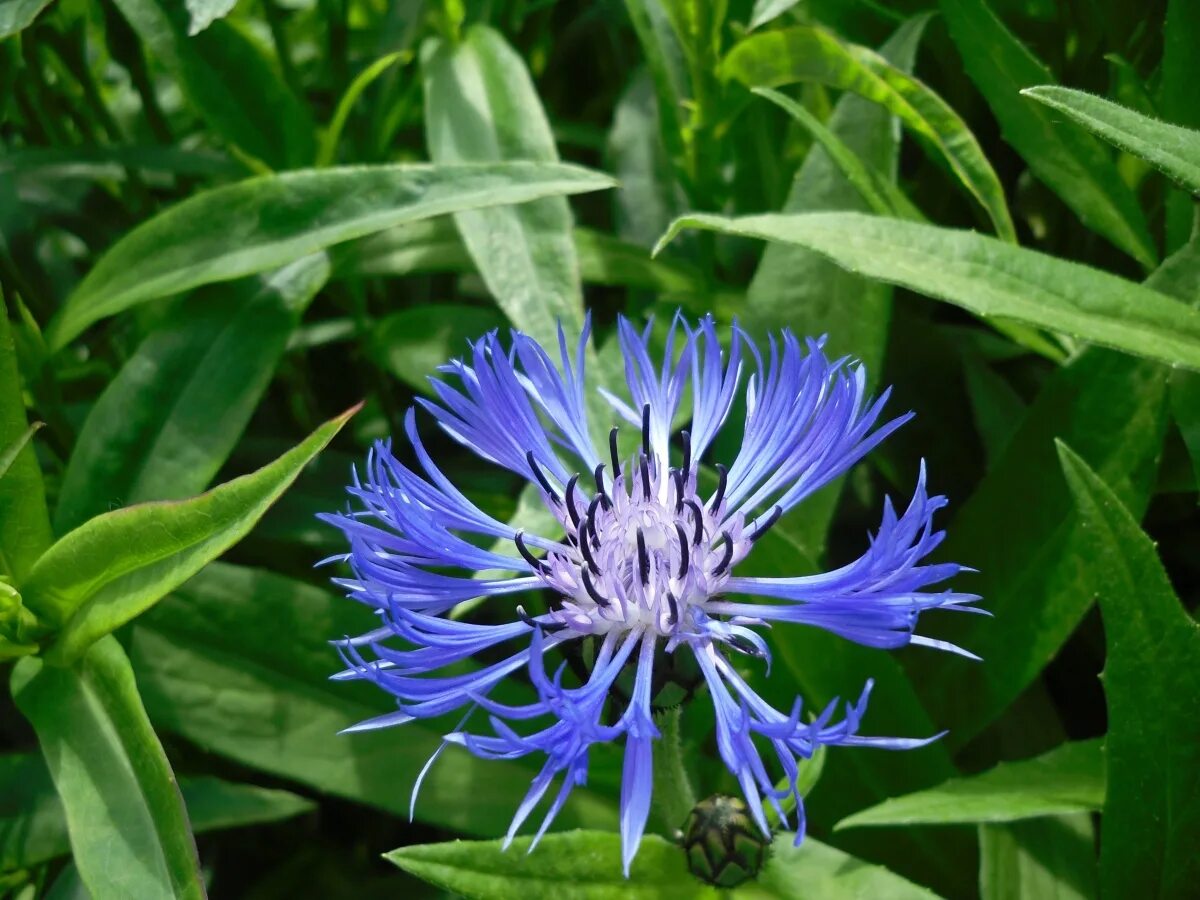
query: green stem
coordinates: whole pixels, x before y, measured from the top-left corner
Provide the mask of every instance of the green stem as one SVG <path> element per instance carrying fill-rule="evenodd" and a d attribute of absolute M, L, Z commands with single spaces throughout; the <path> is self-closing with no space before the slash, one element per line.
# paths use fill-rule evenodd
<path fill-rule="evenodd" d="M 657 743 L 654 761 L 654 800 L 658 813 L 670 836 L 674 830 L 683 826 L 697 800 L 688 775 L 681 737 L 682 707 L 675 707 L 665 712 L 656 720 L 661 732 L 661 738 Z"/>

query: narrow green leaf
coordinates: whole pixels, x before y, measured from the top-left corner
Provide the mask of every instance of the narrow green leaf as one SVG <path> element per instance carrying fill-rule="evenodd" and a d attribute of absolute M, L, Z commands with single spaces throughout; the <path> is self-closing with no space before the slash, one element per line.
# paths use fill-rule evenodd
<path fill-rule="evenodd" d="M 1124 183 L 1110 154 L 1090 136 L 1064 126 L 1060 117 L 1021 98 L 1021 89 L 1054 81 L 1052 74 L 1007 29 L 983 0 L 941 0 L 940 8 L 967 73 L 983 95 L 1000 124 L 1004 138 L 1025 159 L 1034 175 L 1062 198 L 1088 228 L 1094 230 L 1149 269 L 1155 265 L 1157 252 L 1134 192 Z"/>
<path fill-rule="evenodd" d="M 82 660 L 70 669 L 48 665 L 32 657 L 19 662 L 12 673 L 12 692 L 17 705 L 34 726 L 44 757 L 65 811 L 74 859 L 88 888 L 95 896 L 153 900 L 169 897 L 202 898 L 205 894 L 185 809 L 169 763 L 147 719 L 125 652 L 111 635 L 93 645 Z"/>
<path fill-rule="evenodd" d="M 792 7 L 796 6 L 799 0 L 755 0 L 748 29 L 753 30 L 787 13 Z"/>
<path fill-rule="evenodd" d="M 1107 655 L 1103 676 L 1110 726 L 1104 749 L 1109 777 L 1101 834 L 1101 885 L 1105 897 L 1190 897 L 1200 879 L 1200 776 L 1200 718 L 1196 714 L 1196 697 L 1200 695 L 1200 626 L 1181 605 L 1153 545 L 1115 492 L 1068 445 L 1058 444 L 1063 471 L 1087 533 L 1085 563 L 1096 570 L 1100 609 L 1105 624 Z"/>
<path fill-rule="evenodd" d="M 130 652 L 148 711 L 157 726 L 234 761 L 407 818 L 411 789 L 420 770 L 441 743 L 441 731 L 416 722 L 392 729 L 342 736 L 336 732 L 355 723 L 396 710 L 390 698 L 372 685 L 328 680 L 342 665 L 329 641 L 375 628 L 379 621 L 357 603 L 271 572 L 214 563 L 137 621 Z M 514 762 L 479 760 L 460 748 L 451 746 L 427 774 L 415 810 L 416 820 L 468 834 L 490 837 L 504 833 L 537 770 Z M 615 804 L 586 788 L 576 788 L 558 820 L 559 827 L 612 828 L 616 824 Z"/>
<path fill-rule="evenodd" d="M 655 835 L 645 836 L 628 878 L 623 877 L 619 834 L 607 832 L 578 831 L 547 835 L 532 852 L 528 852 L 531 838 L 517 838 L 507 850 L 501 849 L 502 841 L 463 841 L 402 847 L 384 855 L 386 859 L 405 871 L 454 894 L 476 900 L 555 900 L 562 897 L 567 884 L 571 895 L 582 900 L 636 900 L 704 898 L 719 898 L 718 891 L 701 883 L 687 871 L 682 849 Z"/>
<path fill-rule="evenodd" d="M 887 898 L 891 900 L 937 900 L 936 894 L 882 867 L 864 861 L 809 837 L 798 848 L 793 846 L 794 834 L 782 833 L 773 842 L 767 864 L 757 880 L 735 891 L 734 896 L 747 898 L 770 897 L 786 900 L 807 900 L 814 897 L 823 900 L 857 900 L 861 898 Z"/>
<path fill-rule="evenodd" d="M 46 333 L 52 348 L 61 349 L 92 323 L 144 301 L 185 291 L 200 285 L 272 270 L 329 246 L 409 222 L 480 206 L 522 202 L 547 195 L 595 190 L 612 186 L 608 177 L 571 165 L 520 162 L 465 166 L 393 165 L 299 171 L 250 179 L 195 195 L 136 227 L 116 243 L 86 275 Z"/>
<path fill-rule="evenodd" d="M 270 274 L 201 290 L 181 303 L 146 337 L 92 407 L 74 447 L 63 481 L 54 518 L 56 531 L 61 534 L 108 510 L 147 501 L 183 499 L 204 490 L 229 456 L 268 385 L 306 306 L 327 281 L 330 269 L 325 253 L 310 255 Z"/>
<path fill-rule="evenodd" d="M 1032 897 L 1041 900 L 1093 900 L 1097 892 L 1097 871 L 1094 832 L 1090 816 L 1078 814 L 1070 816 L 1055 816 L 1003 825 L 984 825 L 979 828 L 981 865 L 980 870 L 980 900 L 1025 900 Z"/>
<path fill-rule="evenodd" d="M 1191 193 L 1200 193 L 1200 132 L 1170 124 L 1147 116 L 1100 97 L 1085 92 L 1052 85 L 1042 85 L 1021 90 L 1023 95 L 1060 112 L 1109 143 L 1151 163 Z"/>
<path fill-rule="evenodd" d="M 330 124 L 320 139 L 315 165 L 319 168 L 331 165 L 335 161 L 337 148 L 345 123 L 355 104 L 366 88 L 404 55 L 401 51 L 385 55 L 368 66 L 356 76 L 339 101 Z"/>
<path fill-rule="evenodd" d="M 390 373 L 422 393 L 432 394 L 428 378 L 450 359 L 468 352 L 468 341 L 475 341 L 490 331 L 504 326 L 503 317 L 493 308 L 442 303 L 412 307 L 379 319 L 373 326 L 369 337 L 374 355 Z"/>
<path fill-rule="evenodd" d="M 169 0 L 114 0 L 117 7 L 157 60 L 177 79 L 186 98 L 213 130 L 251 156 L 275 168 L 292 168 L 311 164 L 315 151 L 315 129 L 306 106 L 292 93 L 255 38 L 227 22 L 214 22 L 201 34 L 191 34 L 188 10 L 180 3 Z"/>
<path fill-rule="evenodd" d="M 43 759 L 40 755 L 0 755 L 0 871 L 29 868 L 71 852 L 66 815 Z M 179 779 L 179 785 L 193 832 L 199 833 L 287 819 L 312 809 L 314 803 L 287 791 L 234 783 L 209 776 Z"/>
<path fill-rule="evenodd" d="M 1193 0 L 1168 0 L 1163 28 L 1163 52 L 1160 67 L 1160 92 L 1159 111 L 1164 119 L 1194 129 L 1200 128 L 1200 105 L 1195 102 L 1195 48 L 1200 45 L 1200 6 Z M 1167 250 L 1172 252 L 1186 243 L 1192 232 L 1195 218 L 1196 203 L 1193 197 L 1181 191 L 1172 191 L 1167 198 Z"/>
<path fill-rule="evenodd" d="M 529 160 L 548 165 L 557 164 L 558 156 L 551 130 L 524 63 L 498 32 L 483 26 L 470 27 L 461 43 L 453 45 L 432 39 L 421 49 L 425 97 L 425 129 L 431 157 L 436 163 L 498 163 L 509 160 Z M 571 239 L 572 215 L 564 198 L 549 197 L 517 207 L 457 212 L 455 222 L 468 250 L 496 302 L 514 325 L 549 346 L 556 346 L 559 321 L 569 334 L 582 328 L 583 307 L 579 268 Z"/>
<path fill-rule="evenodd" d="M 799 81 L 811 81 L 853 92 L 885 107 L 921 138 L 927 140 L 989 215 L 998 236 L 1015 243 L 1015 232 L 999 180 L 971 131 L 953 109 L 928 87 L 867 48 L 841 42 L 835 35 L 817 27 L 800 26 L 748 36 L 732 48 L 722 64 L 722 73 L 750 87 L 775 87 Z"/>
<path fill-rule="evenodd" d="M 661 142 L 669 161 L 681 176 L 686 172 L 685 130 L 682 119 L 683 112 L 691 102 L 691 90 L 683 52 L 662 4 L 648 0 L 625 0 L 624 5 L 643 53 L 655 93 L 655 108 Z"/>
<path fill-rule="evenodd" d="M 41 472 L 32 446 L 26 443 L 5 466 L 6 474 L 0 482 L 0 574 L 20 581 L 52 540 Z M 29 434 L 15 346 L 6 308 L 0 295 L 0 445 L 6 455 Z"/>
<path fill-rule="evenodd" d="M 0 39 L 6 38 L 21 31 L 30 25 L 41 11 L 49 4 L 52 0 L 0 0 Z"/>
<path fill-rule="evenodd" d="M 34 422 L 18 437 L 5 448 L 0 449 L 0 480 L 5 476 L 20 453 L 30 441 L 37 431 L 44 427 L 44 422 Z"/>
<path fill-rule="evenodd" d="M 659 247 L 687 227 L 797 244 L 816 251 L 849 270 L 915 290 L 985 317 L 1001 317 L 1060 332 L 1170 364 L 1200 369 L 1200 312 L 1125 279 L 976 233 L 849 213 L 821 213 L 802 215 L 764 215 L 734 219 L 705 215 L 686 216 L 674 222 Z"/>
<path fill-rule="evenodd" d="M 224 484 L 203 495 L 184 501 L 147 503 L 98 516 L 61 538 L 40 558 L 22 587 L 25 605 L 44 621 L 62 628 L 46 657 L 58 663 L 75 660 L 91 643 L 138 615 L 241 539 L 295 479 L 306 464 L 329 443 L 358 407 L 321 426 L 300 444 L 264 468 Z"/>
<path fill-rule="evenodd" d="M 1039 757 L 1015 762 L 1006 762 L 980 774 L 950 780 L 932 789 L 890 799 L 879 805 L 854 814 L 838 823 L 837 829 L 865 826 L 1004 822 L 1049 815 L 1100 810 L 1104 802 L 1105 782 L 1101 743 L 1098 739 L 1065 744 Z"/>
<path fill-rule="evenodd" d="M 963 367 L 966 387 L 971 400 L 976 427 L 984 446 L 990 464 L 994 464 L 1001 455 L 1020 425 L 1026 410 L 1026 403 L 1004 378 L 984 362 L 973 352 L 963 357 Z"/>

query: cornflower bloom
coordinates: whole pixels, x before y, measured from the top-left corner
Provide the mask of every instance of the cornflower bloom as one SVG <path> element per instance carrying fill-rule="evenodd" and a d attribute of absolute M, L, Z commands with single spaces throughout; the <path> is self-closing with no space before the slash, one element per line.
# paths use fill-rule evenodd
<path fill-rule="evenodd" d="M 859 736 L 870 688 L 836 721 L 837 700 L 807 722 L 799 699 L 785 712 L 768 704 L 730 662 L 735 654 L 761 658 L 769 673 L 769 647 L 755 628 L 777 623 L 817 626 L 864 645 L 885 649 L 917 643 L 963 653 L 958 647 L 913 634 L 920 612 L 931 608 L 968 609 L 977 595 L 925 589 L 960 572 L 959 564 L 922 562 L 944 537 L 931 520 L 946 500 L 927 493 L 923 463 L 913 498 L 901 515 L 886 501 L 881 524 L 861 558 L 825 574 L 767 578 L 738 576 L 737 567 L 782 515 L 850 468 L 912 415 L 879 422 L 888 392 L 871 402 L 862 365 L 825 356 L 822 339 L 802 343 L 788 331 L 770 339 L 766 355 L 736 325 L 726 354 L 710 316 L 693 326 L 677 315 L 659 364 L 651 357 L 649 325 L 640 333 L 623 317 L 617 325 L 629 396 L 602 392 L 615 415 L 638 434 L 636 452 L 623 454 L 617 426 L 602 450 L 593 443 L 585 396 L 584 362 L 590 321 L 572 352 L 560 328 L 558 363 L 532 338 L 514 331 L 507 351 L 494 331 L 471 344 L 468 356 L 440 368 L 446 379 L 430 379 L 437 399 L 418 401 L 447 434 L 486 460 L 529 479 L 558 523 L 559 534 L 524 532 L 489 515 L 458 490 L 425 449 L 410 408 L 404 428 L 420 470 L 399 463 L 387 442 L 377 443 L 349 491 L 361 508 L 328 517 L 349 539 L 352 577 L 338 582 L 381 618 L 377 630 L 339 642 L 348 669 L 334 677 L 369 680 L 396 697 L 398 710 L 346 729 L 369 730 L 464 711 L 413 787 L 445 747 L 454 743 L 485 759 L 545 758 L 509 828 L 509 841 L 561 775 L 531 850 L 575 788 L 587 780 L 589 748 L 600 742 L 625 741 L 619 822 L 626 874 L 644 831 L 651 802 L 655 695 L 688 653 L 714 704 L 718 752 L 739 783 L 754 821 L 768 835 L 764 801 L 787 823 L 780 800 L 795 795 L 797 843 L 804 837 L 803 807 L 795 785 L 799 762 L 824 745 L 911 749 L 935 740 Z M 743 441 L 735 459 L 701 478 L 702 462 L 731 411 L 747 363 Z M 487 597 L 512 618 L 505 624 L 476 624 L 447 617 L 456 605 Z M 523 670 L 534 691 L 531 703 L 509 705 L 491 696 L 497 684 Z M 546 610 L 531 614 L 505 597 L 538 590 L 550 592 Z M 690 387 L 690 428 L 671 438 Z M 490 729 L 471 731 L 466 726 L 475 710 L 485 711 Z M 459 664 L 486 651 L 494 660 L 463 673 Z M 546 660 L 552 651 L 565 658 L 551 673 Z"/>

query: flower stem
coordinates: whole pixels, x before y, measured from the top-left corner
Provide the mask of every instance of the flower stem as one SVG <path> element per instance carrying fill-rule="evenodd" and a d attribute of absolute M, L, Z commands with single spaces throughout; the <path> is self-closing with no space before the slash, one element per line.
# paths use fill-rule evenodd
<path fill-rule="evenodd" d="M 654 800 L 660 818 L 671 836 L 675 829 L 682 828 L 697 800 L 688 775 L 681 737 L 682 707 L 675 707 L 664 712 L 657 721 L 661 734 L 654 760 Z"/>

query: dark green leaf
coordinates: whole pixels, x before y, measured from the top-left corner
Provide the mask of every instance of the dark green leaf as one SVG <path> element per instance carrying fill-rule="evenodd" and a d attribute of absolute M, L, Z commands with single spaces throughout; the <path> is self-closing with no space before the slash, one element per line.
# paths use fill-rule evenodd
<path fill-rule="evenodd" d="M 1021 94 L 1060 112 L 1106 141 L 1151 163 L 1192 193 L 1200 193 L 1200 132 L 1170 124 L 1147 116 L 1100 97 L 1068 88 L 1049 85 L 1026 88 Z"/>
<path fill-rule="evenodd" d="M 722 64 L 722 73 L 750 87 L 775 87 L 799 81 L 811 81 L 853 92 L 885 107 L 920 137 L 928 141 L 987 212 L 999 237 L 1015 243 L 1015 234 L 1000 182 L 975 138 L 957 113 L 928 87 L 867 48 L 841 42 L 836 36 L 818 27 L 802 26 L 748 36 L 731 50 Z"/>
<path fill-rule="evenodd" d="M 1005 27 L 983 0 L 941 0 L 940 7 L 968 75 L 980 90 L 1000 124 L 1005 139 L 1021 154 L 1036 177 L 1062 198 L 1088 228 L 1093 229 L 1148 268 L 1154 266 L 1157 254 L 1134 192 L 1127 187 L 1106 149 L 1091 137 L 1064 125 L 1060 117 L 1019 97 L 1020 89 L 1054 81 L 1049 71 Z"/>
<path fill-rule="evenodd" d="M 1070 816 L 1055 816 L 1003 825 L 986 825 L 979 828 L 981 852 L 980 887 L 981 900 L 1025 900 L 1030 897 L 1048 900 L 1092 900 L 1096 895 L 1097 870 L 1091 816 L 1081 814 Z"/>
<path fill-rule="evenodd" d="M 1200 373 L 1185 371 L 1176 371 L 1172 377 L 1170 387 L 1170 400 L 1173 416 L 1189 454 L 1198 484 L 1200 484 Z"/>
<path fill-rule="evenodd" d="M 937 895 L 880 866 L 868 863 L 809 837 L 798 848 L 793 846 L 794 835 L 785 833 L 777 836 L 772 845 L 768 862 L 758 879 L 733 892 L 735 897 L 771 897 L 783 900 L 807 900 L 814 897 L 823 900 L 856 900 L 860 898 L 887 898 L 891 900 L 937 900 Z"/>
<path fill-rule="evenodd" d="M 1200 45 L 1200 6 L 1192 0 L 1168 0 L 1163 31 L 1163 53 L 1160 67 L 1161 79 L 1161 95 L 1159 109 L 1163 119 L 1190 128 L 1200 128 L 1200 104 L 1195 103 L 1195 48 Z M 1181 191 L 1172 191 L 1167 198 L 1167 248 L 1170 253 L 1185 244 L 1192 232 L 1195 218 L 1196 202 L 1193 197 Z"/>
<path fill-rule="evenodd" d="M 966 387 L 971 400 L 976 426 L 984 445 L 990 463 L 994 463 L 1002 454 L 1022 420 L 1027 406 L 1009 383 L 975 354 L 964 355 L 963 363 Z"/>
<path fill-rule="evenodd" d="M 40 558 L 22 587 L 25 605 L 45 622 L 62 628 L 46 657 L 60 663 L 76 659 L 91 643 L 141 613 L 243 537 L 314 456 L 338 433 L 357 407 L 323 425 L 293 449 L 259 470 L 226 483 L 190 500 L 141 504 L 98 516 L 61 538 Z"/>
<path fill-rule="evenodd" d="M 546 195 L 596 190 L 611 186 L 610 178 L 575 166 L 521 162 L 471 166 L 406 165 L 323 169 L 256 178 L 197 194 L 136 227 L 113 246 L 81 282 L 47 332 L 50 345 L 60 349 L 92 323 L 143 301 L 182 292 L 199 285 L 272 270 L 326 247 L 409 222 L 480 206 L 521 202 Z"/>
<path fill-rule="evenodd" d="M 55 513 L 55 529 L 61 534 L 110 509 L 146 501 L 182 499 L 204 490 L 228 457 L 266 389 L 305 308 L 329 276 L 329 263 L 325 254 L 314 254 L 267 275 L 201 290 L 181 304 L 145 339 L 89 412 L 68 464 Z"/>
<path fill-rule="evenodd" d="M 450 304 L 438 304 L 413 307 L 390 315 L 376 322 L 372 328 L 370 338 L 376 357 L 389 372 L 418 391 L 431 394 L 428 378 L 436 374 L 437 368 L 453 358 L 468 352 L 468 341 L 475 341 L 488 332 L 504 326 L 503 317 L 492 308 Z"/>
<path fill-rule="evenodd" d="M 1103 676 L 1110 725 L 1104 748 L 1109 779 L 1101 833 L 1101 884 L 1105 897 L 1189 897 L 1200 879 L 1200 780 L 1200 718 L 1196 714 L 1196 699 L 1200 694 L 1200 625 L 1182 608 L 1152 544 L 1116 493 L 1068 445 L 1058 443 L 1063 470 L 1088 536 L 1083 559 L 1095 570 L 1101 613 L 1105 624 L 1107 655 Z"/>
<path fill-rule="evenodd" d="M 85 657 L 70 669 L 47 665 L 41 659 L 28 658 L 18 663 L 12 674 L 13 695 L 19 708 L 34 725 L 41 748 L 66 814 L 74 860 L 94 896 L 154 900 L 168 897 L 203 898 L 205 893 L 186 813 L 172 770 L 147 719 L 125 652 L 111 635 L 92 645 Z"/>
<path fill-rule="evenodd" d="M 1103 806 L 1105 789 L 1104 766 L 1099 739 L 1091 741 L 1068 743 L 1034 759 L 1003 763 L 984 773 L 950 780 L 932 789 L 890 799 L 879 805 L 852 815 L 838 823 L 838 829 L 860 826 L 1005 822 L 1056 814 L 1099 810 Z"/>
<path fill-rule="evenodd" d="M 1157 292 L 1109 274 L 975 233 L 851 213 L 817 213 L 802 215 L 764 215 L 734 219 L 705 215 L 686 216 L 676 221 L 660 243 L 660 247 L 685 228 L 691 227 L 796 244 L 815 250 L 849 270 L 899 285 L 962 307 L 984 317 L 1001 317 L 1060 332 L 1174 365 L 1200 369 L 1200 313 Z"/>

